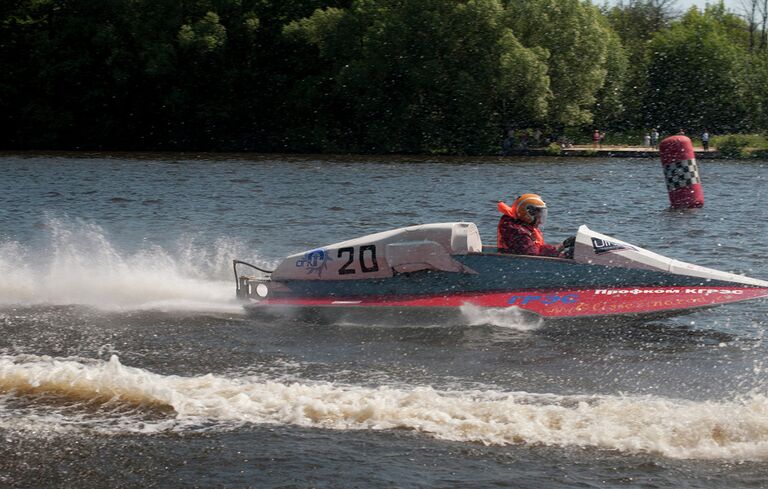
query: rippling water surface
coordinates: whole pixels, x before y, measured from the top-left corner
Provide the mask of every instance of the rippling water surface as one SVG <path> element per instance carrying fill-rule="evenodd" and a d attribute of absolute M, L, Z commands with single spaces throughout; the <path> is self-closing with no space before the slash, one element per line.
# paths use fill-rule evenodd
<path fill-rule="evenodd" d="M 497 218 L 494 201 L 530 191 L 544 195 L 551 209 L 545 237 L 557 242 L 574 233 L 579 224 L 685 261 L 767 279 L 768 162 L 701 161 L 707 205 L 703 210 L 671 213 L 658 161 L 622 159 L 393 159 L 143 155 L 130 157 L 0 156 L 0 456 L 0 487 L 764 487 L 768 464 L 767 302 L 748 302 L 644 324 L 545 324 L 523 319 L 514 312 L 466 311 L 463 323 L 422 326 L 363 323 L 316 325 L 290 319 L 266 320 L 247 315 L 234 298 L 233 257 L 270 267 L 286 254 L 390 228 L 422 223 L 465 220 L 477 223 L 486 242 L 494 243 Z"/>

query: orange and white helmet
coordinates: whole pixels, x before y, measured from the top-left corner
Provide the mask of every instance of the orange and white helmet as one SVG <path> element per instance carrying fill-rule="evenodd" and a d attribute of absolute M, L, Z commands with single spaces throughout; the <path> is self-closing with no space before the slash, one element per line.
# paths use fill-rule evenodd
<path fill-rule="evenodd" d="M 515 200 L 511 206 L 514 210 L 516 217 L 520 220 L 538 227 L 545 224 L 547 216 L 547 208 L 546 204 L 540 196 L 536 194 L 529 193 L 522 195 Z"/>

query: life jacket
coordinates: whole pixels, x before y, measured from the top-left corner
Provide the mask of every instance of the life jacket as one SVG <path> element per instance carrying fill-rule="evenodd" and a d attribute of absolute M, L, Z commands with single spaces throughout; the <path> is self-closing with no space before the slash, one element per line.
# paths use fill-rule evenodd
<path fill-rule="evenodd" d="M 533 240 L 538 247 L 545 245 L 543 234 L 539 228 L 519 220 L 516 214 L 515 208 L 512 207 L 503 202 L 498 202 L 497 206 L 500 212 L 510 217 L 530 232 Z M 500 249 L 505 248 L 504 244 L 505 244 L 501 231 L 501 225 L 497 229 L 497 247 Z"/>

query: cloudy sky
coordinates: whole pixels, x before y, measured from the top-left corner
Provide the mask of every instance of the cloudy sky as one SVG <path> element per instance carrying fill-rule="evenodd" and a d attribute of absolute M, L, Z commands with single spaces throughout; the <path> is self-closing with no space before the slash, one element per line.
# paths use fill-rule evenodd
<path fill-rule="evenodd" d="M 686 10 L 692 6 L 697 6 L 702 10 L 708 1 L 703 0 L 677 0 L 677 7 L 682 10 Z M 727 9 L 738 13 L 743 10 L 743 5 L 741 0 L 725 0 L 724 3 Z M 716 0 L 710 0 L 709 4 L 710 3 L 716 3 Z"/>
<path fill-rule="evenodd" d="M 678 10 L 683 11 L 687 10 L 692 6 L 696 6 L 701 9 L 703 9 L 707 3 L 716 3 L 718 0 L 677 0 L 675 4 Z M 727 9 L 735 12 L 740 13 L 744 10 L 743 6 L 744 0 L 725 0 L 724 3 Z M 593 0 L 593 4 L 600 5 L 604 3 L 602 0 Z M 608 0 L 608 4 L 616 3 L 616 0 Z"/>

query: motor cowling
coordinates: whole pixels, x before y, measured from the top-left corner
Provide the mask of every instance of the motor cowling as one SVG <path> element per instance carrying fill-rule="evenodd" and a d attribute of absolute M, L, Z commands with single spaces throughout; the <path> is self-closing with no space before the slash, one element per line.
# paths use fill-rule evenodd
<path fill-rule="evenodd" d="M 451 256 L 482 252 L 482 244 L 477 225 L 467 222 L 448 222 L 427 224 L 390 230 L 328 245 L 288 256 L 275 269 L 270 276 L 273 281 L 302 280 L 361 280 L 387 278 L 397 273 L 413 272 L 419 270 L 437 270 L 464 273 L 468 273 L 462 265 L 454 260 Z"/>

